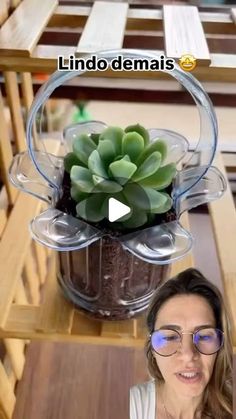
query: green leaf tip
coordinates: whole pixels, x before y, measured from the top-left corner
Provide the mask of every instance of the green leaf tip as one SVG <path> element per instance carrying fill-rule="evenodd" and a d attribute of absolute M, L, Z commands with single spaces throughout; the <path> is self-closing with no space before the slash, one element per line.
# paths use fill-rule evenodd
<path fill-rule="evenodd" d="M 144 141 L 145 147 L 149 142 L 149 134 L 147 130 L 141 125 L 137 123 L 138 124 L 131 125 L 125 128 L 125 131 L 126 133 L 131 132 L 135 132 L 142 136 L 142 137 Z"/>

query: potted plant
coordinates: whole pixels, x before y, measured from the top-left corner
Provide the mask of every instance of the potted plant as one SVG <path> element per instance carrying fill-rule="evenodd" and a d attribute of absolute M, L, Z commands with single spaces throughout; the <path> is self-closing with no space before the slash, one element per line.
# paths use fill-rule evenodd
<path fill-rule="evenodd" d="M 167 267 L 149 263 L 124 250 L 120 241 L 128 234 L 176 219 L 171 193 L 171 184 L 176 172 L 175 162 L 165 164 L 165 160 L 171 159 L 172 143 L 175 139 L 175 146 L 179 148 L 179 159 L 187 147 L 187 141 L 183 138 L 178 142 L 173 134 L 166 135 L 166 141 L 159 138 L 151 141 L 148 130 L 138 124 L 123 129 L 119 127 L 106 127 L 102 123 L 92 122 L 81 124 L 76 124 L 64 129 L 65 144 L 72 144 L 72 150 L 64 158 L 65 170 L 62 185 L 63 192 L 55 207 L 62 212 L 85 221 L 102 233 L 103 237 L 84 249 L 71 251 L 69 254 L 59 253 L 59 282 L 66 295 L 78 306 L 95 313 L 96 317 L 125 318 L 143 310 L 147 303 L 147 299 L 153 291 L 166 277 Z M 126 215 L 115 221 L 109 221 L 109 203 L 112 199 L 127 206 L 130 210 Z M 94 133 L 95 129 L 101 129 L 101 133 Z"/>
<path fill-rule="evenodd" d="M 43 244 L 58 250 L 58 281 L 66 297 L 78 307 L 96 317 L 111 320 L 119 320 L 132 317 L 145 310 L 156 287 L 167 278 L 168 268 L 172 262 L 185 255 L 192 248 L 192 236 L 181 226 L 180 219 L 182 212 L 202 203 L 208 202 L 221 196 L 225 189 L 224 178 L 218 170 L 210 165 L 215 153 L 217 135 L 217 126 L 214 112 L 207 96 L 199 83 L 191 76 L 176 68 L 172 74 L 189 90 L 195 100 L 199 110 L 201 125 L 201 133 L 198 145 L 190 160 L 188 155 L 188 140 L 174 132 L 155 128 L 147 130 L 139 124 L 132 125 L 125 128 L 107 126 L 101 122 L 93 121 L 72 125 L 64 129 L 60 155 L 55 156 L 47 151 L 45 144 L 39 137 L 34 135 L 34 123 L 37 113 L 56 86 L 83 72 L 55 73 L 38 93 L 32 106 L 27 125 L 28 152 L 16 156 L 10 170 L 11 181 L 18 187 L 43 199 L 51 205 L 31 222 L 31 232 L 34 238 Z M 111 221 L 109 214 L 109 204 L 113 199 L 130 210 L 116 221 Z M 118 53 L 109 51 L 101 54 L 109 60 Z M 126 52 L 124 56 L 140 56 L 139 52 Z M 155 54 L 147 53 L 147 57 L 155 57 Z M 177 169 L 179 161 L 183 167 Z"/>

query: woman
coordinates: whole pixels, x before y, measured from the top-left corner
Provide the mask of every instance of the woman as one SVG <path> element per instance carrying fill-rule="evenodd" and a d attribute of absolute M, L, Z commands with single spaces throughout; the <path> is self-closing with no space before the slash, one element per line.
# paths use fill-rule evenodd
<path fill-rule="evenodd" d="M 155 294 L 149 309 L 147 317 L 147 324 L 150 335 L 146 344 L 146 351 L 149 371 L 154 379 L 146 383 L 133 387 L 130 392 L 130 419 L 201 419 L 205 418 L 224 419 L 232 418 L 232 347 L 229 329 L 229 322 L 221 295 L 217 288 L 213 285 L 196 269 L 188 269 L 164 284 Z"/>

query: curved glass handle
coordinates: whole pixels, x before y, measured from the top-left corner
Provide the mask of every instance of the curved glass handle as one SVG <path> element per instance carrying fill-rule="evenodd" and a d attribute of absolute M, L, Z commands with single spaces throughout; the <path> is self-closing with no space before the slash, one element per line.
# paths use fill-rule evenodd
<path fill-rule="evenodd" d="M 208 203 L 221 197 L 225 191 L 227 187 L 227 185 L 223 175 L 216 167 L 212 166 L 208 170 L 206 174 L 202 177 L 200 181 L 185 194 L 180 196 L 175 202 L 175 206 L 178 217 L 185 211 L 189 210 L 200 205 Z M 188 169 L 178 173 L 179 180 L 182 184 L 186 183 L 191 182 L 193 178 L 199 176 L 195 168 L 193 169 Z"/>
<path fill-rule="evenodd" d="M 168 264 L 173 262 L 182 257 L 191 250 L 193 241 L 192 237 L 189 232 L 184 229 L 178 221 L 173 221 L 168 223 L 159 225 L 142 230 L 138 232 L 128 234 L 119 239 L 123 247 L 139 258 L 147 262 L 155 264 Z"/>
<path fill-rule="evenodd" d="M 89 245 L 100 238 L 102 236 L 102 232 L 82 221 L 70 215 L 64 213 L 56 209 L 50 208 L 38 215 L 31 221 L 30 226 L 31 233 L 34 239 L 40 243 L 55 250 L 60 251 L 78 250 Z"/>
<path fill-rule="evenodd" d="M 176 197 L 186 193 L 190 188 L 194 186 L 207 171 L 213 160 L 216 148 L 218 132 L 216 116 L 211 101 L 201 85 L 192 75 L 181 70 L 176 63 L 174 71 L 160 70 L 163 72 L 167 72 L 182 84 L 192 96 L 197 106 L 199 112 L 201 133 L 199 140 L 195 151 L 190 158 L 184 162 L 184 167 L 197 166 L 194 158 L 195 152 L 199 157 L 197 165 L 202 166 L 198 173 L 198 177 L 193 178 L 191 182 L 185 184 L 185 188 L 180 185 L 176 191 Z M 44 170 L 37 160 L 35 151 L 40 150 L 40 141 L 36 135 L 34 139 L 33 129 L 37 113 L 56 88 L 75 77 L 85 74 L 86 70 L 80 70 L 78 71 L 56 71 L 38 91 L 29 113 L 27 124 L 26 133 L 30 155 L 37 169 L 48 182 L 53 183 L 56 188 L 57 186 Z M 152 52 L 137 50 L 115 50 L 101 51 L 96 53 L 98 58 L 105 58 L 109 63 L 120 54 L 125 58 L 141 58 L 151 60 L 160 58 L 157 54 Z M 91 59 L 91 55 L 87 55 L 83 57 L 84 60 Z"/>
<path fill-rule="evenodd" d="M 29 156 L 28 152 L 23 152 L 16 155 L 13 159 L 11 165 L 9 169 L 9 178 L 12 184 L 19 189 L 36 197 L 50 204 L 51 204 L 54 196 L 54 188 L 47 183 L 39 174 Z"/>

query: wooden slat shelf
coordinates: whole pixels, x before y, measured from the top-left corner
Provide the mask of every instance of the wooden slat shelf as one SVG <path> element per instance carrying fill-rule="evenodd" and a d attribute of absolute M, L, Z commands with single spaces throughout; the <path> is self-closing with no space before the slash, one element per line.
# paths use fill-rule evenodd
<path fill-rule="evenodd" d="M 209 66 L 211 60 L 206 40 L 201 22 L 199 13 L 197 8 L 193 6 L 177 6 L 173 7 L 169 6 L 163 6 L 163 15 L 165 38 L 165 44 L 166 56 L 171 57 L 178 58 L 190 51 L 193 56 L 197 59 L 198 63 Z"/>
<path fill-rule="evenodd" d="M 32 15 L 37 8 L 34 2 L 23 0 L 0 30 L 0 70 L 6 71 L 14 68 L 15 71 L 44 72 L 50 72 L 55 71 L 57 64 L 57 56 L 61 54 L 67 57 L 71 54 L 80 55 L 87 53 L 93 53 L 99 50 L 127 48 L 127 41 L 130 48 L 139 48 L 144 50 L 152 50 L 160 54 L 179 59 L 184 52 L 194 55 L 198 60 L 198 64 L 193 73 L 199 80 L 208 80 L 236 82 L 236 37 L 235 8 L 229 8 L 222 12 L 217 12 L 213 8 L 212 12 L 200 11 L 196 6 L 174 5 L 166 5 L 158 9 L 147 6 L 144 8 L 137 5 L 133 9 L 132 4 L 111 2 L 96 2 L 91 6 L 56 6 L 57 0 L 48 0 L 43 3 L 44 7 L 39 13 L 34 13 L 35 25 L 29 20 L 24 23 L 24 16 Z M 159 72 L 119 72 L 119 77 L 158 78 L 165 78 L 170 76 Z M 92 76 L 113 77 L 117 75 L 108 70 L 104 72 L 94 72 Z M 65 45 L 63 41 L 66 35 L 74 32 L 73 45 Z M 41 44 L 40 35 L 44 36 L 50 30 L 50 40 Z M 9 29 L 13 24 L 13 30 L 9 37 Z M 18 31 L 20 27 L 24 29 L 18 37 Z M 55 37 L 57 46 L 51 43 Z M 189 31 L 189 19 L 192 23 Z M 177 13 L 179 18 L 175 18 Z"/>

